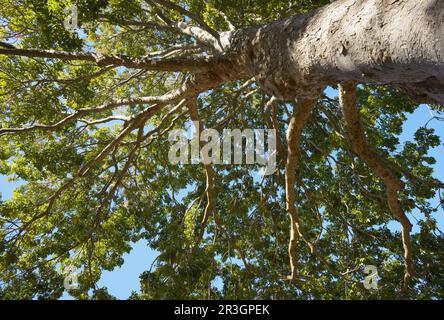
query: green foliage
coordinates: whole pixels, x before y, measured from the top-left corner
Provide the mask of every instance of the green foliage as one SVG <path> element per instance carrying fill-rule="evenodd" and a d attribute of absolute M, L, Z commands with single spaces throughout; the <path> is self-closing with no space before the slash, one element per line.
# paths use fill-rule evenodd
<path fill-rule="evenodd" d="M 167 157 L 169 143 L 165 134 L 137 151 L 128 170 L 123 172 L 138 133 L 127 135 L 125 143 L 109 157 L 103 159 L 81 179 L 77 180 L 54 202 L 48 215 L 49 200 L 60 187 L 70 182 L 82 165 L 95 158 L 118 134 L 125 124 L 117 121 L 109 125 L 98 124 L 86 127 L 80 122 L 55 130 L 0 137 L 0 174 L 25 183 L 16 189 L 13 197 L 0 203 L 0 299 L 57 299 L 63 295 L 63 271 L 72 264 L 78 269 L 80 289 L 68 292 L 77 299 L 114 299 L 105 288 L 97 288 L 103 270 L 113 270 L 123 264 L 123 255 L 131 251 L 131 244 L 143 239 L 160 255 L 140 276 L 141 292 L 132 294 L 130 299 L 292 299 L 443 298 L 444 286 L 444 238 L 438 228 L 435 215 L 438 210 L 430 201 L 441 191 L 432 178 L 436 159 L 429 152 L 443 143 L 430 127 L 419 128 L 412 140 L 401 146 L 399 141 L 407 115 L 418 108 L 400 92 L 388 87 L 362 86 L 359 91 L 359 102 L 370 143 L 396 163 L 399 168 L 417 178 L 408 181 L 401 200 L 406 211 L 420 210 L 424 215 L 413 238 L 415 263 L 418 273 L 408 294 L 400 295 L 403 273 L 400 233 L 387 226 L 393 219 L 384 201 L 384 187 L 365 165 L 354 157 L 344 136 L 345 131 L 337 100 L 327 98 L 320 101 L 304 133 L 297 197 L 303 229 L 312 242 L 318 239 L 318 250 L 341 271 L 352 271 L 348 277 L 339 278 L 329 273 L 302 242 L 298 243 L 300 279 L 292 283 L 283 279 L 288 273 L 289 220 L 285 209 L 284 178 L 285 159 L 280 156 L 278 174 L 262 179 L 255 166 L 215 166 L 214 192 L 221 231 L 211 217 L 201 244 L 194 251 L 205 209 L 205 173 L 202 166 L 169 165 Z M 39 59 L 9 58 L 0 55 L 0 128 L 27 126 L 37 123 L 56 123 L 75 110 L 97 106 L 114 99 L 162 94 L 178 86 L 183 80 L 180 76 L 162 73 L 145 73 L 133 80 L 134 71 L 123 68 L 109 70 L 96 77 L 86 77 L 102 70 L 89 62 L 64 63 Z M 125 28 L 125 22 L 132 20 L 155 20 L 154 13 L 142 10 L 140 0 L 76 1 L 17 0 L 1 3 L 0 24 L 8 27 L 0 30 L 0 39 L 19 42 L 21 46 L 66 50 L 92 50 L 105 54 L 143 55 L 147 52 L 165 49 L 170 43 L 192 43 L 188 37 L 148 29 L 138 30 Z M 176 2 L 196 13 L 210 26 L 223 32 L 229 27 L 220 12 L 224 12 L 237 28 L 260 24 L 312 10 L 330 1 L 238 0 L 185 0 Z M 234 81 L 200 96 L 201 118 L 207 128 L 266 128 L 264 105 L 269 98 L 259 93 L 248 95 L 238 92 L 242 83 Z M 367 291 L 362 285 L 364 265 L 379 266 L 380 291 Z M 63 25 L 65 8 L 73 4 L 78 5 L 82 32 L 67 31 Z M 281 126 L 278 134 L 283 142 L 291 104 L 279 104 L 275 114 Z M 116 112 L 106 111 L 96 117 L 132 116 L 144 107 L 137 105 Z M 185 115 L 170 125 L 174 128 L 189 127 L 189 120 Z M 162 122 L 160 115 L 149 120 L 146 131 Z M 170 20 L 178 21 L 184 18 L 173 11 L 164 10 Z M 444 112 L 441 106 L 430 106 L 437 112 Z M 108 22 L 98 21 L 105 16 Z"/>

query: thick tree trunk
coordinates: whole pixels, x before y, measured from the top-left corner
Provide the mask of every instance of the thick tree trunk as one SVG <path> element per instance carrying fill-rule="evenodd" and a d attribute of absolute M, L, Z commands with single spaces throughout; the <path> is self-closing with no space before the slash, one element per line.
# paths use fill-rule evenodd
<path fill-rule="evenodd" d="M 414 98 L 423 102 L 431 102 L 444 103 L 444 0 L 339 0 L 306 15 L 289 18 L 260 27 L 235 31 L 229 35 L 228 53 L 239 65 L 238 71 L 254 76 L 263 89 L 281 99 L 291 99 L 297 96 L 314 98 L 325 86 L 351 80 L 363 83 L 392 84 L 404 89 Z"/>

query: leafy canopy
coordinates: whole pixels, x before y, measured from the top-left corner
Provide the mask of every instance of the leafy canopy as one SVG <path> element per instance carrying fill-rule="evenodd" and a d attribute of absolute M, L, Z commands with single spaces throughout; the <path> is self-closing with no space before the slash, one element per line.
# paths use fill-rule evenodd
<path fill-rule="evenodd" d="M 13 196 L 0 203 L 0 299 L 57 299 L 63 295 L 64 270 L 73 264 L 79 271 L 80 289 L 68 292 L 77 299 L 112 299 L 106 288 L 96 286 L 103 271 L 115 269 L 124 263 L 123 254 L 130 252 L 133 243 L 143 239 L 160 255 L 140 276 L 141 292 L 132 294 L 131 299 L 182 299 L 213 298 L 236 299 L 275 298 L 279 299 L 398 298 L 403 276 L 403 250 L 399 232 L 388 226 L 393 219 L 386 203 L 383 183 L 351 151 L 337 99 L 330 95 L 320 99 L 304 131 L 296 192 L 301 224 L 307 236 L 317 243 L 318 251 L 347 276 L 332 275 L 301 240 L 297 243 L 299 279 L 291 283 L 283 278 L 288 272 L 289 217 L 285 209 L 284 156 L 279 154 L 279 169 L 276 174 L 262 179 L 258 167 L 242 165 L 214 166 L 213 192 L 218 221 L 211 216 L 199 241 L 206 204 L 206 171 L 203 165 L 171 165 L 168 161 L 168 129 L 189 128 L 191 124 L 186 108 L 163 109 L 133 128 L 116 144 L 112 144 L 129 125 L 129 120 L 147 107 L 144 103 L 122 105 L 85 115 L 53 130 L 34 130 L 0 136 L 0 174 L 22 183 Z M 141 57 L 179 45 L 193 47 L 196 43 L 192 36 L 157 27 L 166 21 L 190 23 L 190 16 L 152 1 L 128 0 L 13 0 L 2 2 L 0 9 L 0 41 L 21 47 Z M 0 128 L 24 128 L 39 124 L 54 124 L 79 111 L 138 96 L 161 96 L 182 85 L 186 77 L 183 73 L 141 70 L 112 65 L 102 66 L 90 61 L 69 61 L 47 58 L 0 55 Z M 359 105 L 370 143 L 397 165 L 396 170 L 409 174 L 400 202 L 406 211 L 423 213 L 412 241 L 417 276 L 405 298 L 444 298 L 444 239 L 434 215 L 440 210 L 430 203 L 443 188 L 433 177 L 433 165 L 437 162 L 428 152 L 442 143 L 430 126 L 419 127 L 412 142 L 399 144 L 407 114 L 419 107 L 393 88 L 359 86 Z M 264 108 L 270 98 L 259 90 L 254 82 L 237 81 L 224 84 L 199 96 L 200 121 L 208 128 L 267 128 L 276 124 L 283 145 L 293 102 L 279 103 L 271 109 Z M 305 0 L 180 0 L 175 3 L 195 14 L 210 27 L 219 31 L 261 24 L 309 11 L 329 2 Z M 362 285 L 364 265 L 377 265 L 381 277 L 379 291 L 368 291 Z M 65 29 L 66 8 L 77 5 L 80 27 L 74 31 Z M 438 106 L 429 106 L 437 115 L 444 110 Z"/>

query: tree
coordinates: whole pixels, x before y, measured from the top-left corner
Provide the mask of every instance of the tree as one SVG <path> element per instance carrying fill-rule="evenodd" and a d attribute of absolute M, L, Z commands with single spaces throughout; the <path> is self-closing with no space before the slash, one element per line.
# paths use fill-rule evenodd
<path fill-rule="evenodd" d="M 140 276 L 142 293 L 133 293 L 132 299 L 169 298 L 443 298 L 444 286 L 443 236 L 438 227 L 430 200 L 441 194 L 444 184 L 432 176 L 435 160 L 428 152 L 442 142 L 427 125 L 418 129 L 414 140 L 399 148 L 399 138 L 408 112 L 413 112 L 421 102 L 429 103 L 438 120 L 444 100 L 444 5 L 443 1 L 387 0 L 290 1 L 147 0 L 71 1 L 15 0 L 4 3 L 0 9 L 0 109 L 0 173 L 25 181 L 10 200 L 1 203 L 1 298 L 59 298 L 63 292 L 63 270 L 72 264 L 80 270 L 80 289 L 69 291 L 75 298 L 111 298 L 106 289 L 96 287 L 102 272 L 123 264 L 122 254 L 131 250 L 131 244 L 144 238 L 160 254 L 153 266 Z M 199 121 L 204 128 L 272 128 L 277 130 L 278 169 L 272 176 L 259 177 L 258 166 L 171 165 L 168 161 L 168 131 L 192 125 L 190 120 Z M 364 265 L 377 265 L 381 276 L 381 289 L 372 292 L 362 287 Z M 74 4 L 80 25 L 74 30 L 66 29 L 67 11 Z M 426 216 L 418 222 L 419 232 L 413 234 L 409 213 L 418 209 Z M 323 94 L 327 86 L 339 87 L 339 99 Z M 399 222 L 400 233 L 387 225 L 393 219 Z M 224 286 L 215 286 L 217 278 Z"/>

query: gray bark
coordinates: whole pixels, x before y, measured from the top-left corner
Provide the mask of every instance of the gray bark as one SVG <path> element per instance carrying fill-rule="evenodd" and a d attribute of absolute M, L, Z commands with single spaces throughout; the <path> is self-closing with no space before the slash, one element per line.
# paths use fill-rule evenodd
<path fill-rule="evenodd" d="M 308 98 L 316 97 L 325 86 L 351 80 L 362 83 L 391 84 L 401 88 L 418 101 L 433 103 L 444 103 L 444 0 L 339 0 L 303 16 L 292 17 L 263 26 L 235 31 L 224 35 L 228 39 L 226 45 L 226 55 L 237 65 L 236 69 L 239 75 L 254 76 L 264 91 L 281 99 L 292 99 L 298 96 Z"/>

